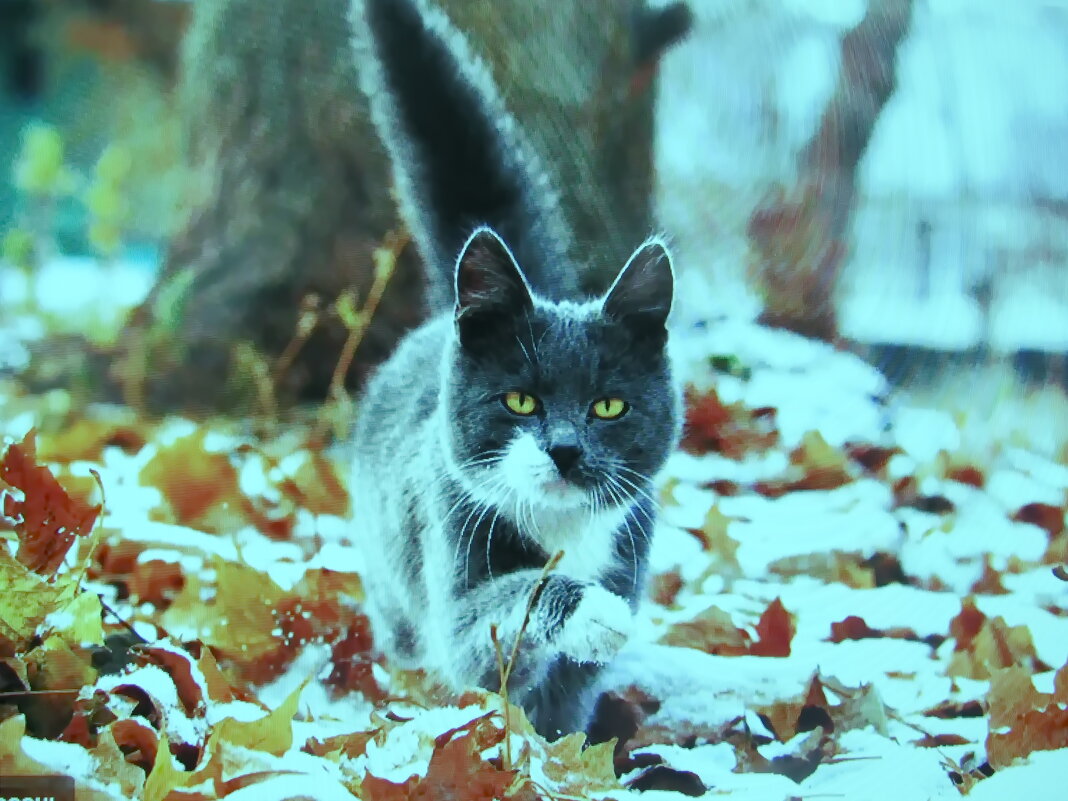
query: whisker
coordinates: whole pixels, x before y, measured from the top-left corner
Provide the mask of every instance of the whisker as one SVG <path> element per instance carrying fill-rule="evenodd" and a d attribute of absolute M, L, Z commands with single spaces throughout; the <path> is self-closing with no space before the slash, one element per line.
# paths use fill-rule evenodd
<path fill-rule="evenodd" d="M 615 476 L 607 475 L 609 483 L 604 485 L 605 489 L 609 491 L 618 502 L 622 501 L 619 505 L 624 507 L 624 525 L 630 545 L 631 551 L 631 593 L 635 594 L 637 590 L 638 565 L 637 560 L 637 550 L 633 532 L 631 528 L 633 505 L 626 503 L 623 489 L 617 482 Z M 638 530 L 641 531 L 641 525 Z"/>

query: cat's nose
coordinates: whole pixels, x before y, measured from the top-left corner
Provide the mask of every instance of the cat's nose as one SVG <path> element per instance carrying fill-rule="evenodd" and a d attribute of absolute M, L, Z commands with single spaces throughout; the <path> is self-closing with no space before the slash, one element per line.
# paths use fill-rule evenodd
<path fill-rule="evenodd" d="M 578 462 L 582 454 L 582 448 L 575 442 L 566 442 L 550 445 L 548 453 L 561 476 L 566 478 Z"/>

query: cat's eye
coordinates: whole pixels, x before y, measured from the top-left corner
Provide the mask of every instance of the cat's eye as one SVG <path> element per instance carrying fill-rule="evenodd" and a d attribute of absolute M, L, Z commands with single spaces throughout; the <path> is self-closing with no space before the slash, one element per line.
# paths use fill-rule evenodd
<path fill-rule="evenodd" d="M 508 410 L 517 415 L 528 416 L 534 414 L 539 407 L 539 401 L 535 396 L 525 393 L 517 391 L 512 391 L 505 394 L 502 399 L 503 404 Z"/>
<path fill-rule="evenodd" d="M 619 418 L 629 409 L 629 405 L 623 400 L 619 398 L 604 398 L 594 402 L 591 406 L 591 411 L 592 415 L 600 419 L 607 420 L 611 420 Z"/>

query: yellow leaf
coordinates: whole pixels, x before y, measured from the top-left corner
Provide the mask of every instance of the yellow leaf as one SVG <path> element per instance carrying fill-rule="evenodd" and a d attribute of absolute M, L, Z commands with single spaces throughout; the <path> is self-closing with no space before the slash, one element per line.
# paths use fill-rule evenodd
<path fill-rule="evenodd" d="M 220 741 L 280 756 L 290 749 L 293 741 L 292 724 L 298 705 L 301 693 L 310 680 L 310 675 L 286 699 L 276 710 L 257 720 L 244 722 L 231 717 L 223 719 L 215 726 L 211 736 L 212 741 Z"/>
<path fill-rule="evenodd" d="M 146 780 L 144 790 L 144 801 L 161 801 L 174 789 L 186 786 L 192 775 L 175 767 L 174 761 L 171 755 L 167 738 L 165 734 L 161 734 L 153 767 Z"/>
<path fill-rule="evenodd" d="M 56 629 L 54 633 L 58 634 L 69 643 L 76 646 L 103 645 L 104 639 L 102 624 L 102 609 L 98 596 L 89 592 L 80 592 L 73 601 L 61 609 L 63 616 L 70 620 L 69 624 Z"/>
<path fill-rule="evenodd" d="M 59 581 L 53 584 L 15 560 L 5 548 L 0 547 L 0 587 L 4 588 L 0 598 L 0 646 L 17 651 L 23 650 L 34 636 L 38 625 L 61 603 L 65 592 L 73 596 L 69 589 L 69 584 Z"/>

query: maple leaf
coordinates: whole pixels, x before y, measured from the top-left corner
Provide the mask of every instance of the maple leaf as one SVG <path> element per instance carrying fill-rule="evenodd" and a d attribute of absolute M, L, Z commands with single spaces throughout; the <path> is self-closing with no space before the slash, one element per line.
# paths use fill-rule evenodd
<path fill-rule="evenodd" d="M 9 446 L 0 465 L 0 480 L 19 492 L 21 499 L 14 493 L 0 491 L 3 506 L 0 513 L 12 520 L 19 542 L 16 559 L 33 571 L 48 576 L 53 575 L 61 564 L 77 536 L 86 536 L 93 528 L 102 506 L 91 506 L 70 496 L 46 467 L 36 462 L 35 430 L 31 429 L 21 442 Z"/>
<path fill-rule="evenodd" d="M 990 710 L 990 721 L 986 747 L 989 763 L 996 768 L 1001 768 L 1037 750 L 1055 750 L 1068 748 L 1068 708 L 1063 704 L 1068 698 L 1068 666 L 1061 669 L 1055 678 L 1053 696 L 1036 691 L 1028 670 L 1016 666 L 992 672 L 987 700 Z"/>

